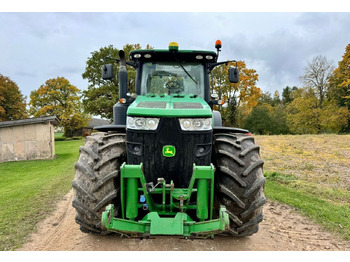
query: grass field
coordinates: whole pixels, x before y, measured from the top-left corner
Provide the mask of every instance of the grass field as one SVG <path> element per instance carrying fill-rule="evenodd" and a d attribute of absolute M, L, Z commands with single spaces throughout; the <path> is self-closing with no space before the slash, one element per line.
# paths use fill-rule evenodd
<path fill-rule="evenodd" d="M 63 134 L 65 133 L 61 132 L 56 132 L 54 135 L 55 138 L 59 138 L 63 137 Z"/>
<path fill-rule="evenodd" d="M 74 140 L 70 141 L 55 141 L 57 159 L 0 163 L 0 250 L 11 250 L 24 243 L 28 234 L 35 229 L 36 223 L 45 217 L 51 211 L 55 208 L 55 201 L 61 198 L 71 189 L 71 183 L 74 178 L 74 163 L 78 158 L 79 150 L 79 146 L 83 144 L 83 140 Z"/>
<path fill-rule="evenodd" d="M 265 192 L 268 197 L 295 207 L 302 213 L 331 231 L 340 234 L 345 240 L 350 240 L 350 135 L 305 135 L 299 136 L 287 135 L 285 136 L 256 136 L 255 139 L 257 144 L 261 146 L 261 156 L 265 162 L 264 167 L 264 172 L 267 179 Z"/>

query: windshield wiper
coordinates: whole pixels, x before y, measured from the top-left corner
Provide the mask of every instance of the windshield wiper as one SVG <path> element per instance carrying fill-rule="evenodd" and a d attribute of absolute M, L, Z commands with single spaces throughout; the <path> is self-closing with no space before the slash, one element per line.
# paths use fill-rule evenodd
<path fill-rule="evenodd" d="M 184 71 L 195 83 L 196 84 L 198 84 L 196 81 L 188 72 L 184 67 L 181 62 L 177 59 L 176 54 L 177 53 L 173 52 L 175 60 L 177 61 L 180 66 Z"/>

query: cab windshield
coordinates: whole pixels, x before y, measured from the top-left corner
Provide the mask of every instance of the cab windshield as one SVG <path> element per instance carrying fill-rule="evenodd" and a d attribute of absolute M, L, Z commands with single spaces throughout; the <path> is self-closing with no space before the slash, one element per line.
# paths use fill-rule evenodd
<path fill-rule="evenodd" d="M 190 94 L 197 95 L 203 98 L 204 96 L 204 67 L 202 64 L 194 63 L 188 63 L 184 64 L 159 62 L 151 62 L 147 63 L 144 63 L 142 67 L 141 88 L 141 95 L 152 94 L 158 95 L 169 94 L 167 95 L 176 94 Z"/>

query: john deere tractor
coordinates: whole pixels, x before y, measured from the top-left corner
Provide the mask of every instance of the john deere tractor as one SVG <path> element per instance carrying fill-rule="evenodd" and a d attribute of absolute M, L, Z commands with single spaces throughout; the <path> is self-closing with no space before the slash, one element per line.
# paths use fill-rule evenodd
<path fill-rule="evenodd" d="M 75 164 L 76 174 L 73 182 L 74 194 L 73 206 L 76 210 L 76 221 L 83 232 L 102 234 L 113 232 L 135 237 L 147 237 L 153 235 L 177 235 L 185 237 L 203 238 L 212 237 L 216 234 L 229 234 L 235 236 L 248 236 L 256 233 L 263 218 L 262 209 L 265 202 L 264 189 L 265 180 L 262 169 L 263 163 L 259 155 L 259 146 L 254 144 L 254 139 L 247 130 L 230 127 L 223 127 L 220 112 L 213 110 L 213 105 L 220 104 L 210 93 L 210 73 L 217 65 L 226 64 L 232 61 L 217 62 L 222 43 L 218 40 L 215 45 L 216 51 L 181 50 L 176 42 L 172 42 L 167 49 L 137 50 L 131 51 L 128 62 L 122 49 L 119 53 L 119 58 L 106 57 L 104 61 L 111 60 L 112 64 L 104 64 L 102 70 L 103 80 L 114 78 L 113 63 L 119 63 L 119 102 L 113 107 L 114 119 L 113 124 L 94 128 L 98 131 L 87 137 L 85 145 L 81 147 L 79 159 Z M 128 94 L 127 66 L 135 68 L 137 72 L 135 82 L 136 94 Z M 237 66 L 232 66 L 228 72 L 229 82 L 236 83 L 240 80 Z"/>

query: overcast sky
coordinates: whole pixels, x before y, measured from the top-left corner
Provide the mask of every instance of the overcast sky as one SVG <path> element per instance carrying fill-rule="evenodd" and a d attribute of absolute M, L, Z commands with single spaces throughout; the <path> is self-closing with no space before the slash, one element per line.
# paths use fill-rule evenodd
<path fill-rule="evenodd" d="M 7 76 L 17 84 L 24 95 L 29 97 L 30 91 L 37 89 L 49 79 L 63 76 L 80 89 L 87 89 L 88 82 L 81 77 L 90 53 L 111 44 L 118 49 L 127 43 L 134 44 L 139 42 L 143 48 L 148 44 L 158 49 L 166 48 L 171 41 L 179 42 L 180 49 L 215 50 L 214 46 L 217 39 L 222 40 L 222 50 L 219 60 L 235 59 L 245 61 L 248 67 L 256 70 L 259 75 L 258 85 L 263 91 L 273 93 L 277 89 L 280 93 L 286 85 L 302 87 L 299 78 L 303 73 L 303 69 L 314 56 L 323 55 L 334 62 L 335 67 L 344 54 L 346 45 L 350 44 L 350 13 L 292 12 L 247 12 L 175 12 L 147 12 L 129 13 L 125 12 L 103 13 L 72 12 L 66 13 L 51 13 L 47 12 L 33 13 L 0 13 L 0 73 Z"/>

